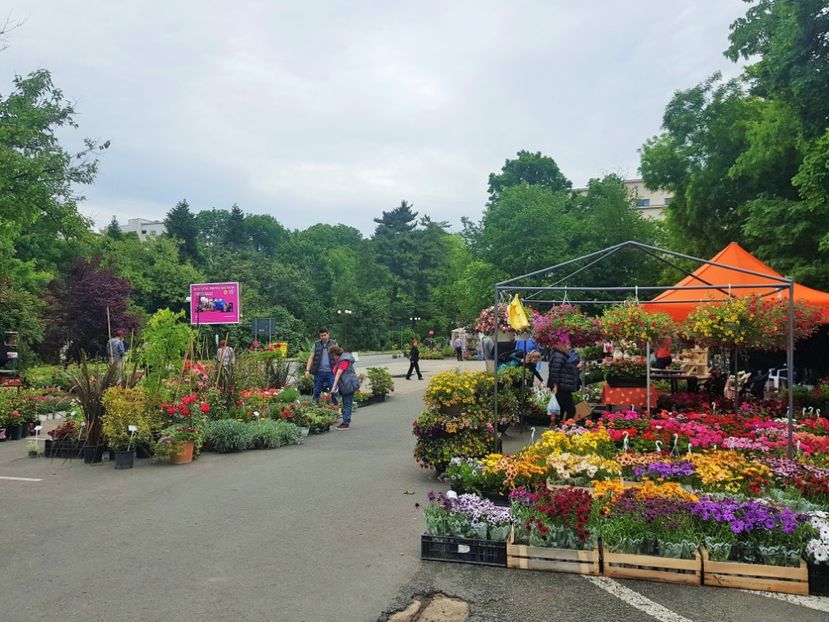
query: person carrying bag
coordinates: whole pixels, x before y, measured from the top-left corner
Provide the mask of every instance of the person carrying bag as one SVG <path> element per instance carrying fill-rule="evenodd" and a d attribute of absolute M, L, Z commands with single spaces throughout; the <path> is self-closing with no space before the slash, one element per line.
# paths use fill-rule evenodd
<path fill-rule="evenodd" d="M 332 371 L 334 371 L 334 379 L 332 387 L 332 393 L 338 390 L 342 399 L 342 422 L 334 428 L 339 431 L 349 430 L 352 416 L 353 397 L 360 387 L 360 380 L 354 368 L 355 358 L 349 353 L 345 353 L 340 346 L 334 345 L 329 348 L 328 352 L 332 362 Z"/>
<path fill-rule="evenodd" d="M 577 390 L 579 381 L 577 367 L 570 362 L 568 354 L 571 346 L 568 342 L 560 342 L 554 346 L 550 359 L 547 385 L 551 390 L 560 408 L 560 417 L 551 417 L 551 425 L 555 425 L 561 421 L 575 417 L 575 405 L 573 400 L 572 393 Z"/>

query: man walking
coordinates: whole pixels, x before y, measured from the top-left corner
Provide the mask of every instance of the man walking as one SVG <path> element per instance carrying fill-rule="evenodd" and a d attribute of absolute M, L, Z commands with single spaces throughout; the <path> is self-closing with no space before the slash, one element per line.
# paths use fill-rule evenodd
<path fill-rule="evenodd" d="M 456 356 L 458 361 L 463 361 L 463 340 L 460 335 L 454 340 L 454 345 Z"/>
<path fill-rule="evenodd" d="M 312 373 L 314 377 L 313 394 L 313 401 L 318 403 L 321 392 L 326 391 L 330 391 L 334 383 L 334 375 L 332 369 L 329 353 L 329 347 L 338 345 L 336 341 L 329 338 L 329 333 L 327 328 L 320 328 L 319 333 L 320 339 L 314 343 L 314 347 L 307 361 L 305 375 L 307 380 Z M 332 403 L 337 404 L 336 396 L 332 394 Z"/>
<path fill-rule="evenodd" d="M 419 380 L 423 379 L 419 366 L 419 350 L 417 346 L 417 339 L 413 339 L 411 343 L 411 347 L 409 355 L 410 365 L 405 379 L 410 380 L 411 378 L 412 371 L 416 371 Z"/>

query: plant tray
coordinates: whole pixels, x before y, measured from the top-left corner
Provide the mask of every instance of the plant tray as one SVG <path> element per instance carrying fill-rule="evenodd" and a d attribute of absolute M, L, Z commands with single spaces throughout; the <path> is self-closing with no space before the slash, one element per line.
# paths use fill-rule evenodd
<path fill-rule="evenodd" d="M 695 559 L 691 560 L 644 555 L 613 553 L 608 551 L 607 547 L 603 547 L 603 574 L 608 577 L 646 580 L 699 586 L 702 582 L 702 561 L 699 552 L 695 553 Z"/>
<path fill-rule="evenodd" d="M 735 562 L 718 562 L 709 560 L 707 550 L 703 547 L 702 551 L 703 559 L 703 585 L 786 593 L 798 595 L 809 595 L 809 583 L 808 568 L 806 562 L 802 560 L 799 567 L 786 567 Z"/>
<path fill-rule="evenodd" d="M 600 574 L 600 553 L 597 547 L 592 550 L 580 550 L 538 547 L 514 543 L 514 531 L 507 543 L 507 567 L 525 569 L 579 574 L 596 576 Z"/>
<path fill-rule="evenodd" d="M 558 484 L 554 483 L 548 478 L 546 481 L 546 485 L 547 489 L 554 492 L 559 490 L 572 488 L 578 490 L 584 490 L 589 492 L 592 494 L 594 488 L 586 486 L 577 486 L 566 484 Z"/>
<path fill-rule="evenodd" d="M 424 533 L 421 538 L 421 559 L 428 560 L 453 562 L 502 567 L 506 567 L 506 541 L 501 542 L 471 539 L 448 536 L 431 536 Z"/>

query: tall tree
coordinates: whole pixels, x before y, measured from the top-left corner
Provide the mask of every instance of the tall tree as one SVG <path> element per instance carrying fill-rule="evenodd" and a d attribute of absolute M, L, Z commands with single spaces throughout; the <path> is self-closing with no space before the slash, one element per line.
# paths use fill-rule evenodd
<path fill-rule="evenodd" d="M 517 152 L 517 159 L 506 160 L 499 174 L 490 173 L 488 189 L 491 200 L 496 200 L 505 188 L 526 184 L 538 186 L 554 191 L 565 190 L 572 188 L 572 183 L 563 175 L 554 159 L 539 152 L 534 153 L 524 150 Z"/>
<path fill-rule="evenodd" d="M 121 328 L 128 330 L 138 328 L 139 318 L 129 310 L 129 298 L 132 287 L 129 280 L 120 277 L 112 270 L 102 267 L 99 257 L 89 260 L 78 258 L 63 281 L 56 281 L 51 285 L 50 316 L 54 320 L 49 326 L 46 345 L 53 358 L 64 345 L 70 358 L 77 360 L 84 351 L 90 356 L 103 355 L 109 338 L 108 326 L 114 330 Z M 109 324 L 107 319 L 109 311 Z"/>
<path fill-rule="evenodd" d="M 123 238 L 123 233 L 121 228 L 115 216 L 113 216 L 111 221 L 107 227 L 105 232 L 107 236 L 115 240 L 119 240 Z"/>
<path fill-rule="evenodd" d="M 235 202 L 232 207 L 227 221 L 224 239 L 225 244 L 230 248 L 235 249 L 241 249 L 247 246 L 248 240 L 244 213 Z"/>
<path fill-rule="evenodd" d="M 199 228 L 195 216 L 191 211 L 187 199 L 182 199 L 168 213 L 164 221 L 166 234 L 170 237 L 180 241 L 179 251 L 182 261 L 187 260 L 194 261 L 198 260 L 199 254 L 197 241 L 199 232 Z"/>

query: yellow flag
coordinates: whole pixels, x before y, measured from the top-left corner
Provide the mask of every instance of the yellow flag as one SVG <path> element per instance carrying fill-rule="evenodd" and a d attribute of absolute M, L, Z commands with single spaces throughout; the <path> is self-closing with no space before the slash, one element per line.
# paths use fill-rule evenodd
<path fill-rule="evenodd" d="M 516 294 L 508 306 L 507 315 L 509 325 L 517 332 L 522 332 L 529 328 L 530 324 L 518 294 Z"/>

